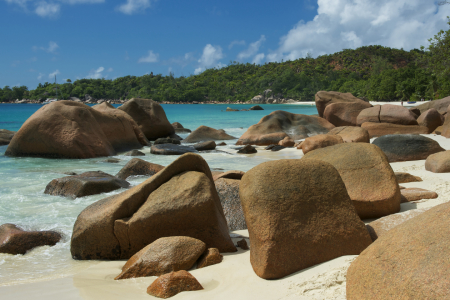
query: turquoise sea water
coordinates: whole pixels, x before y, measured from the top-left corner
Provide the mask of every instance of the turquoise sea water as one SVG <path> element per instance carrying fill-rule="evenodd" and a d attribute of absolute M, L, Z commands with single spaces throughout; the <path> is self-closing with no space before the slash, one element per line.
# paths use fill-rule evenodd
<path fill-rule="evenodd" d="M 47 184 L 53 179 L 66 176 L 64 173 L 69 171 L 79 173 L 99 170 L 114 175 L 133 157 L 120 155 L 114 156 L 121 161 L 116 164 L 105 162 L 105 158 L 98 158 L 78 160 L 33 158 L 13 158 L 4 156 L 7 146 L 0 146 L 0 224 L 13 223 L 27 230 L 56 230 L 64 234 L 64 239 L 53 247 L 41 247 L 34 249 L 25 255 L 16 255 L 0 254 L 0 286 L 68 276 L 97 262 L 73 261 L 70 255 L 70 241 L 73 225 L 78 215 L 85 207 L 98 200 L 123 191 L 119 190 L 110 193 L 85 197 L 73 200 L 62 197 L 50 196 L 43 193 Z M 193 130 L 202 125 L 224 130 L 228 133 L 238 138 L 245 132 L 248 127 L 256 123 L 264 116 L 275 110 L 281 110 L 309 115 L 318 113 L 315 106 L 293 105 L 262 105 L 264 111 L 249 111 L 225 112 L 227 107 L 239 109 L 249 108 L 253 105 L 211 104 L 200 105 L 162 105 L 170 122 L 179 122 L 186 128 Z M 43 105 L 35 104 L 0 104 L 0 128 L 17 131 L 26 120 Z M 226 170 L 236 169 L 246 171 L 268 159 L 261 157 L 253 157 L 220 153 L 201 154 L 212 168 L 220 168 Z M 148 146 L 142 150 L 147 155 L 143 159 L 155 163 L 166 165 L 172 162 L 177 156 L 161 156 L 150 154 Z M 145 177 L 134 177 L 127 180 L 133 185 L 137 185 L 146 179 Z M 231 149 L 235 141 L 225 141 Z M 186 138 L 187 134 L 181 136 Z"/>

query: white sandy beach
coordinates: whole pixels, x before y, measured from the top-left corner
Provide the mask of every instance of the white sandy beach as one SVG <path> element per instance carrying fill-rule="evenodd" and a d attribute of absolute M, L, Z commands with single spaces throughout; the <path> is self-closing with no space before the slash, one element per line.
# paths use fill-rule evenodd
<path fill-rule="evenodd" d="M 205 288 L 201 291 L 191 292 L 183 292 L 173 297 L 173 299 L 194 299 L 198 300 L 215 299 L 260 299 L 264 300 L 293 299 L 346 299 L 345 291 L 346 285 L 346 272 L 350 264 L 356 256 L 344 256 L 298 272 L 278 280 L 265 280 L 258 277 L 253 271 L 249 260 L 250 252 L 239 248 L 238 252 L 225 254 L 222 263 L 201 269 L 195 269 L 189 270 Z M 43 281 L 0 287 L 1 299 L 12 299 L 23 300 L 33 298 L 50 300 L 55 299 L 112 299 L 155 299 L 146 293 L 146 289 L 157 277 L 150 277 L 117 281 L 113 279 L 118 274 L 125 261 L 93 263 L 88 269 L 81 270 L 73 276 Z M 450 173 L 434 173 L 426 171 L 424 166 L 425 160 L 391 163 L 393 170 L 397 172 L 408 172 L 422 178 L 422 182 L 405 183 L 401 186 L 423 188 L 437 192 L 439 197 L 435 199 L 425 200 L 401 204 L 401 213 L 412 209 L 432 207 L 450 200 Z M 278 152 L 264 151 L 262 147 L 257 147 L 259 151 L 255 156 L 264 156 L 270 159 L 302 158 L 303 154 L 301 150 L 290 148 Z M 450 139 L 434 135 L 425 135 L 437 141 L 445 150 L 450 150 Z M 248 237 L 248 230 L 234 231 L 232 236 L 239 236 Z M 232 238 L 235 242 L 241 238 Z M 365 220 L 366 223 L 372 220 Z"/>

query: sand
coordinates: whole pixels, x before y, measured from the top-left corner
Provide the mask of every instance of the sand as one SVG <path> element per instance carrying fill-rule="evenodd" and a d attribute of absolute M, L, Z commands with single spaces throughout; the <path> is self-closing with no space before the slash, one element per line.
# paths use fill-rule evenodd
<path fill-rule="evenodd" d="M 215 299 L 260 299 L 264 300 L 317 299 L 345 299 L 346 277 L 347 269 L 356 256 L 343 256 L 298 272 L 278 280 L 265 280 L 258 277 L 253 271 L 249 260 L 250 252 L 240 249 L 237 253 L 224 254 L 224 259 L 222 263 L 204 268 L 189 270 L 203 286 L 205 290 L 193 292 L 184 292 L 177 295 L 172 299 L 194 299 L 198 300 Z M 31 299 L 112 299 L 155 299 L 145 293 L 147 288 L 157 277 L 149 277 L 116 281 L 112 279 L 118 274 L 125 261 L 99 262 L 89 268 L 69 277 L 17 285 L 0 287 L 1 299 L 15 299 L 20 300 Z M 439 198 L 431 199 L 401 204 L 401 213 L 412 209 L 432 207 L 450 200 L 450 173 L 434 173 L 426 171 L 424 167 L 425 160 L 400 162 L 390 164 L 395 172 L 408 172 L 422 178 L 422 182 L 403 183 L 402 186 L 422 188 L 438 192 Z M 294 158 L 302 158 L 303 152 L 294 148 L 287 148 L 277 152 L 266 151 L 261 147 L 257 147 L 259 153 L 247 156 L 262 156 L 269 159 Z M 437 135 L 425 135 L 439 142 L 443 148 L 450 151 L 450 140 Z M 248 230 L 234 231 L 232 236 L 243 236 L 233 238 L 234 242 L 246 236 L 248 244 Z M 367 223 L 373 220 L 363 220 Z"/>

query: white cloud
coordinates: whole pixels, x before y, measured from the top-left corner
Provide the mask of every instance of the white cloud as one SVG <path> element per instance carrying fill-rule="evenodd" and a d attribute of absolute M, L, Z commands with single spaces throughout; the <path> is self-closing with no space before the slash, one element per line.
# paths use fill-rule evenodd
<path fill-rule="evenodd" d="M 60 4 L 52 3 L 50 3 L 43 1 L 36 3 L 35 13 L 40 16 L 43 17 L 54 17 L 58 15 L 60 11 Z"/>
<path fill-rule="evenodd" d="M 36 78 L 39 80 L 41 80 L 43 78 L 44 74 L 43 73 L 39 73 L 38 77 Z"/>
<path fill-rule="evenodd" d="M 248 58 L 256 54 L 259 50 L 262 44 L 266 39 L 264 35 L 261 35 L 260 39 L 257 41 L 250 44 L 248 48 L 238 54 L 237 58 L 242 61 L 243 60 Z"/>
<path fill-rule="evenodd" d="M 235 40 L 231 42 L 228 47 L 230 49 L 234 47 L 236 45 L 244 45 L 247 43 L 243 40 Z"/>
<path fill-rule="evenodd" d="M 91 70 L 87 77 L 85 78 L 94 79 L 99 79 L 104 77 L 106 77 L 102 75 L 102 72 L 105 70 L 104 67 L 99 67 L 99 68 L 95 70 Z"/>
<path fill-rule="evenodd" d="M 40 47 L 34 46 L 31 48 L 35 51 L 40 50 L 42 50 L 49 53 L 56 53 L 56 51 L 59 47 L 59 46 L 56 42 L 50 41 L 48 47 Z"/>
<path fill-rule="evenodd" d="M 113 72 L 114 71 L 112 67 L 108 68 L 107 72 Z"/>
<path fill-rule="evenodd" d="M 198 74 L 204 71 L 205 69 L 215 67 L 221 68 L 226 66 L 218 61 L 224 57 L 224 56 L 222 52 L 222 48 L 219 46 L 214 47 L 210 44 L 207 44 L 203 50 L 203 53 L 201 57 L 198 61 L 199 65 L 199 67 L 195 69 L 194 74 Z"/>
<path fill-rule="evenodd" d="M 140 58 L 138 61 L 138 63 L 154 63 L 159 61 L 159 55 L 157 52 L 155 55 L 151 49 L 149 52 L 148 50 L 148 55 Z"/>
<path fill-rule="evenodd" d="M 265 58 L 265 54 L 264 53 L 260 53 L 258 54 L 254 57 L 254 58 L 252 62 L 253 63 L 258 65 L 261 64 L 262 60 Z"/>
<path fill-rule="evenodd" d="M 61 71 L 58 70 L 54 71 L 55 72 L 49 74 L 49 78 L 52 79 L 57 75 L 61 74 L 60 73 L 60 72 Z M 38 78 L 39 80 L 39 77 Z"/>
<path fill-rule="evenodd" d="M 104 3 L 106 0 L 54 0 L 48 2 L 44 0 L 39 1 L 33 0 L 4 0 L 9 4 L 16 5 L 20 7 L 24 12 L 28 13 L 32 12 L 43 18 L 48 17 L 54 17 L 58 16 L 61 10 L 61 4 L 67 4 L 71 5 L 82 4 L 93 4 Z M 31 5 L 31 10 L 28 6 L 29 2 Z"/>
<path fill-rule="evenodd" d="M 428 45 L 427 40 L 440 30 L 448 28 L 446 16 L 450 14 L 450 5 L 438 6 L 434 0 L 381 0 L 377 1 L 361 0 L 318 0 L 318 7 L 317 14 L 312 21 L 306 22 L 300 21 L 284 36 L 280 40 L 278 49 L 267 55 L 267 61 L 293 60 L 305 56 L 308 52 L 314 57 L 320 55 L 333 53 L 348 48 L 355 48 L 365 45 L 379 45 L 408 50 Z"/>
<path fill-rule="evenodd" d="M 151 1 L 153 0 L 128 0 L 123 4 L 117 7 L 116 10 L 125 14 L 131 15 L 137 13 L 145 11 L 147 8 L 151 7 L 152 2 L 156 1 L 157 0 Z"/>

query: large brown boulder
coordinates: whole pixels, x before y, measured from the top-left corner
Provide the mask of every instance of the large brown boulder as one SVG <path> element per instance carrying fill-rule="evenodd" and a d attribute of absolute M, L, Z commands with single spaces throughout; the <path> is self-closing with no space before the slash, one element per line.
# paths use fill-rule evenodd
<path fill-rule="evenodd" d="M 330 163 L 336 168 L 345 184 L 348 193 L 361 219 L 372 218 L 376 218 L 399 212 L 401 197 L 397 181 L 393 171 L 384 153 L 375 145 L 364 143 L 345 143 L 316 150 L 305 155 L 303 159 L 308 159 L 321 160 Z"/>
<path fill-rule="evenodd" d="M 90 171 L 77 175 L 58 178 L 51 181 L 46 187 L 44 193 L 56 196 L 62 196 L 75 198 L 110 192 L 122 188 L 129 188 L 129 183 L 124 180 L 100 171 Z"/>
<path fill-rule="evenodd" d="M 306 138 L 303 142 L 301 148 L 304 154 L 317 149 L 332 146 L 337 144 L 344 143 L 344 142 L 341 136 L 337 135 L 321 134 L 322 135 L 318 135 Z"/>
<path fill-rule="evenodd" d="M 443 125 L 445 119 L 436 109 L 432 108 L 424 112 L 418 117 L 417 121 L 419 125 L 427 127 L 429 129 L 429 133 L 433 132 L 436 128 L 442 125 Z"/>
<path fill-rule="evenodd" d="M 366 225 L 369 232 L 373 241 L 374 241 L 383 235 L 390 230 L 408 220 L 419 215 L 424 212 L 430 208 L 422 208 L 420 209 L 413 209 L 400 213 L 394 214 L 380 218 Z"/>
<path fill-rule="evenodd" d="M 164 299 L 172 297 L 179 293 L 186 291 L 192 291 L 203 290 L 203 288 L 196 278 L 188 272 L 184 270 L 174 272 L 163 275 L 157 278 L 147 289 L 147 293 L 153 296 Z"/>
<path fill-rule="evenodd" d="M 331 164 L 317 160 L 292 159 L 265 162 L 248 171 L 242 178 L 240 186 L 240 196 L 248 228 L 251 244 L 250 259 L 253 269 L 258 276 L 265 279 L 277 279 L 317 264 L 322 263 L 343 255 L 357 255 L 371 243 L 370 236 L 364 224 L 358 216 L 347 193 L 346 188 L 339 174 Z"/>
<path fill-rule="evenodd" d="M 320 91 L 315 94 L 315 101 L 317 110 L 320 117 L 324 117 L 324 112 L 327 106 L 336 103 L 359 103 L 365 106 L 367 102 L 355 97 L 350 93 L 343 93 L 331 91 Z"/>
<path fill-rule="evenodd" d="M 445 173 L 450 172 L 450 150 L 447 150 L 430 155 L 426 158 L 425 167 L 426 170 L 429 171 L 436 173 Z"/>
<path fill-rule="evenodd" d="M 363 101 L 359 102 L 349 103 L 340 102 L 342 103 L 333 103 L 327 106 L 326 107 L 324 112 L 323 117 L 331 123 L 336 126 L 357 126 L 357 118 L 361 111 L 372 106 L 370 103 Z"/>
<path fill-rule="evenodd" d="M 142 183 L 122 193 L 95 202 L 82 211 L 75 222 L 71 243 L 71 254 L 76 259 L 127 259 L 146 246 L 159 238 L 169 236 L 187 236 L 199 239 L 205 243 L 208 248 L 214 247 L 223 252 L 231 252 L 236 250 L 229 236 L 226 220 L 217 193 L 215 189 L 211 172 L 206 162 L 201 156 L 189 153 L 181 156 L 165 168 Z"/>
<path fill-rule="evenodd" d="M 450 116 L 449 111 L 450 113 L 450 106 L 447 110 L 447 112 L 445 120 L 442 126 L 442 128 L 441 135 L 447 138 L 450 138 L 450 117 L 447 116 Z M 450 97 L 448 97 L 449 98 L 450 100 Z"/>
<path fill-rule="evenodd" d="M 4 155 L 11 156 L 31 156 L 55 158 L 88 158 L 114 155 L 118 152 L 139 148 L 147 144 L 135 123 L 126 114 L 117 113 L 115 109 L 108 109 L 104 111 L 99 111 L 84 104 L 71 101 L 57 101 L 44 106 L 34 113 L 22 126 L 12 139 Z"/>
<path fill-rule="evenodd" d="M 418 125 L 403 125 L 388 123 L 383 123 L 365 122 L 360 126 L 365 129 L 369 132 L 370 138 L 382 136 L 392 134 L 428 134 L 429 129 L 427 127 Z"/>
<path fill-rule="evenodd" d="M 351 300 L 400 299 L 450 299 L 449 283 L 450 279 L 450 268 L 448 268 L 448 260 L 450 256 L 450 239 L 446 238 L 450 235 L 450 203 L 443 203 L 397 226 L 378 238 L 372 245 L 362 252 L 350 266 L 347 273 L 347 299 Z"/>
<path fill-rule="evenodd" d="M 337 135 L 341 136 L 344 142 L 347 143 L 362 142 L 366 143 L 370 143 L 370 137 L 368 132 L 366 129 L 359 127 L 348 126 L 345 126 L 341 127 L 337 127 L 331 130 L 330 130 L 328 134 L 333 135 Z"/>
<path fill-rule="evenodd" d="M 28 251 L 36 247 L 48 245 L 49 246 L 54 246 L 62 237 L 60 233 L 53 231 L 25 231 L 13 224 L 4 224 L 0 226 L 0 253 L 5 253 L 14 255 L 19 254 L 24 254 Z"/>
<path fill-rule="evenodd" d="M 227 140 L 237 139 L 237 138 L 227 134 L 223 129 L 219 129 L 219 130 L 209 127 L 205 126 L 202 125 L 195 130 L 189 134 L 187 138 L 182 141 L 185 143 L 196 143 L 204 141 L 208 141 Z"/>
<path fill-rule="evenodd" d="M 248 130 L 240 137 L 236 144 L 239 145 L 251 144 L 256 145 L 268 145 L 275 144 L 287 137 L 289 137 L 296 140 L 319 134 L 324 134 L 335 127 L 331 123 L 324 119 L 319 117 L 300 114 L 294 114 L 283 111 L 274 111 L 260 120 L 257 124 L 250 126 Z"/>
<path fill-rule="evenodd" d="M 121 273 L 115 279 L 123 279 L 153 276 L 159 276 L 168 273 L 181 270 L 188 270 L 193 267 L 199 257 L 205 252 L 206 248 L 205 243 L 197 239 L 181 236 L 172 236 L 158 239 L 141 250 L 130 258 L 123 267 Z"/>
<path fill-rule="evenodd" d="M 418 117 L 405 107 L 396 105 L 384 104 L 386 105 L 376 105 L 372 107 L 365 109 L 361 111 L 357 118 L 357 124 L 360 125 L 366 122 L 379 123 L 386 123 L 404 125 L 418 125 L 416 118 Z"/>
<path fill-rule="evenodd" d="M 141 175 L 147 176 L 151 176 L 155 174 L 164 169 L 164 166 L 157 164 L 151 163 L 138 158 L 132 158 L 116 175 L 116 177 L 125 180 L 130 176 L 137 176 Z"/>
<path fill-rule="evenodd" d="M 240 180 L 234 179 L 222 178 L 218 178 L 214 183 L 220 199 L 224 212 L 227 222 L 229 230 L 231 231 L 247 229 L 244 213 L 243 212 L 239 195 L 239 190 Z"/>
<path fill-rule="evenodd" d="M 0 146 L 7 145 L 8 145 L 16 132 L 4 129 L 0 129 Z"/>
<path fill-rule="evenodd" d="M 124 111 L 133 118 L 146 137 L 150 140 L 156 140 L 157 138 L 170 136 L 176 132 L 168 120 L 164 110 L 161 105 L 156 102 L 149 99 L 132 98 L 117 109 Z"/>
<path fill-rule="evenodd" d="M 445 114 L 450 104 L 450 96 L 437 100 L 428 101 L 420 105 L 413 107 L 416 109 L 420 110 L 421 114 L 428 110 L 432 108 L 436 109 L 440 114 Z"/>
<path fill-rule="evenodd" d="M 389 162 L 410 161 L 427 159 L 427 157 L 435 153 L 445 151 L 439 144 L 438 142 L 430 138 L 424 136 L 413 134 L 405 134 L 399 135 L 393 134 L 395 135 L 387 135 L 379 137 L 372 142 L 372 143 L 380 148 L 386 155 L 389 161 Z"/>

